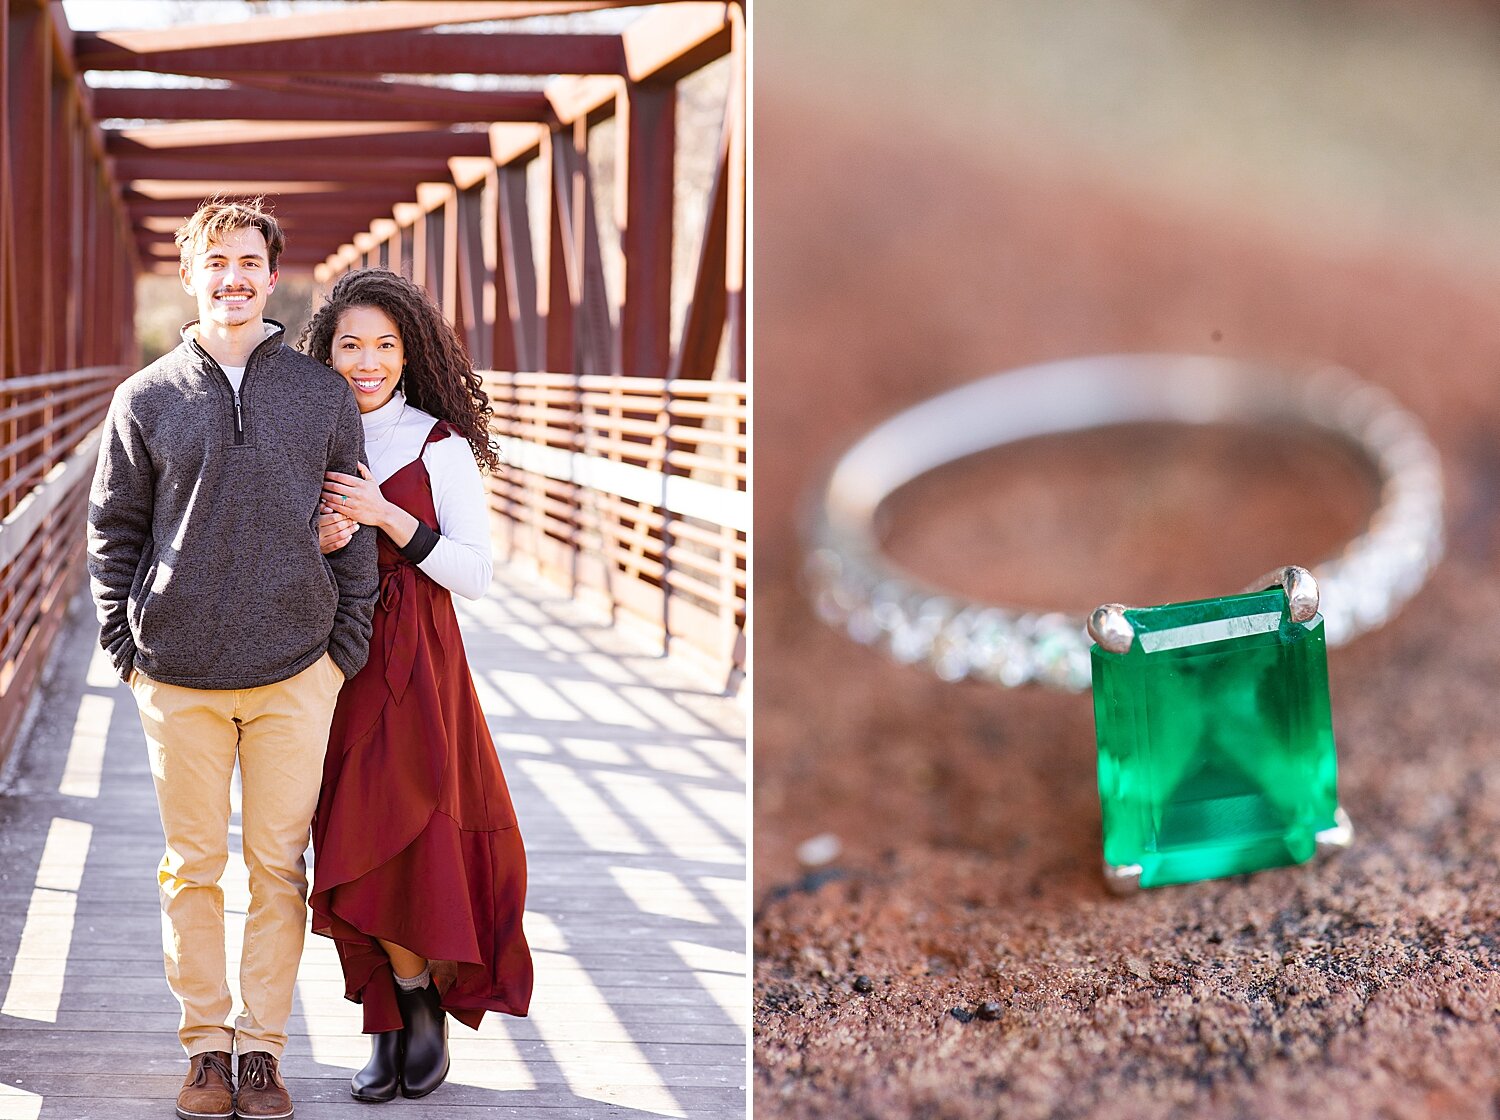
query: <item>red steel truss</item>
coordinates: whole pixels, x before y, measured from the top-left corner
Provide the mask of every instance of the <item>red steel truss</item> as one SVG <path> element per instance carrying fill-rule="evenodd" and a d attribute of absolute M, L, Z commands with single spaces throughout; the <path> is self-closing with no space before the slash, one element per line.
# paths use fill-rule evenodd
<path fill-rule="evenodd" d="M 0 0 L 0 459 L 0 764 L 11 750 L 61 618 L 82 577 L 82 524 L 99 423 L 114 385 L 135 367 L 134 277 L 176 270 L 172 232 L 205 194 L 271 195 L 290 239 L 282 269 L 311 271 L 325 285 L 354 266 L 387 264 L 426 285 L 460 329 L 497 402 L 497 433 L 511 462 L 491 485 L 503 549 L 654 630 L 664 647 L 685 648 L 728 674 L 743 663 L 746 510 L 745 273 L 745 13 L 743 0 L 533 0 L 390 3 L 225 24 L 89 33 L 72 31 L 57 2 Z M 727 56 L 730 76 L 694 267 L 675 269 L 678 84 Z M 613 120 L 613 221 L 601 222 L 590 148 Z M 203 79 L 199 87 L 113 88 L 86 82 L 88 71 L 141 71 Z M 636 12 L 620 32 L 599 32 L 582 14 L 620 7 Z"/>

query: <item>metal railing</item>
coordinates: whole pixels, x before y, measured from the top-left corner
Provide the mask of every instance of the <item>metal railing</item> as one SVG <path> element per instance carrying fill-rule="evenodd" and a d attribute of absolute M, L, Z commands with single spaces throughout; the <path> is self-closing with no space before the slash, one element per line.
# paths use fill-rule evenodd
<path fill-rule="evenodd" d="M 101 423 L 114 388 L 129 370 L 118 366 L 107 366 L 0 380 L 0 546 L 0 762 L 10 753 L 69 602 L 84 577 L 85 524 L 89 485 L 97 455 Z"/>
<path fill-rule="evenodd" d="M 503 558 L 528 557 L 542 573 L 581 598 L 592 599 L 649 631 L 665 651 L 691 654 L 726 676 L 744 665 L 746 537 L 749 526 L 746 428 L 748 393 L 745 383 L 546 373 L 485 372 L 484 378 L 496 411 L 492 426 L 506 465 L 488 481 Z"/>

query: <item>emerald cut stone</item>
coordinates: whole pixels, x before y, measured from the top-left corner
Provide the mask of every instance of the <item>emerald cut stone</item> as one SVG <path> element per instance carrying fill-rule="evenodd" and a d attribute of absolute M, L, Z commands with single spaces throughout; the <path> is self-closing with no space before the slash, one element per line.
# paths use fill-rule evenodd
<path fill-rule="evenodd" d="M 1315 853 L 1320 835 L 1348 825 L 1339 809 L 1322 615 L 1303 623 L 1292 622 L 1282 588 L 1124 612 L 1135 633 L 1128 652 L 1114 654 L 1095 645 L 1091 651 L 1105 863 L 1116 869 L 1139 869 L 1142 887 L 1204 880 L 1306 861 Z"/>

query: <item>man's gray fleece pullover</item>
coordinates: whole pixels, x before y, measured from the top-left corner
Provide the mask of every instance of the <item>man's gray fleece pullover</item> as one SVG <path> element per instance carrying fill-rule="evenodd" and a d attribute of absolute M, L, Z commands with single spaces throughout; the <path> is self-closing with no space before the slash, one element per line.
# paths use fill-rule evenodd
<path fill-rule="evenodd" d="M 325 470 L 356 474 L 364 449 L 360 417 L 349 385 L 328 367 L 284 345 L 282 325 L 271 323 L 276 330 L 250 354 L 238 399 L 223 371 L 185 328 L 183 344 L 120 384 L 110 405 L 90 498 L 88 522 L 88 567 L 101 625 L 101 642 L 123 680 L 136 668 L 154 681 L 202 689 L 243 689 L 273 683 L 293 676 L 329 652 L 347 679 L 366 661 L 378 584 L 375 530 L 362 527 L 346 547 L 326 557 L 319 551 L 317 519 Z"/>

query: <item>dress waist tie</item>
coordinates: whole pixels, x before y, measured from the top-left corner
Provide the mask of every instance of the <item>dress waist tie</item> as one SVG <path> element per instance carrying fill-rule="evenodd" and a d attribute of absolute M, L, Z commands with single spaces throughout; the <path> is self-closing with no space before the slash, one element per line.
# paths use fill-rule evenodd
<path fill-rule="evenodd" d="M 409 617 L 417 571 L 410 562 L 380 569 L 380 605 L 385 613 L 384 630 L 385 678 L 393 701 L 399 705 L 411 680 L 418 646 L 417 621 L 415 617 Z"/>

